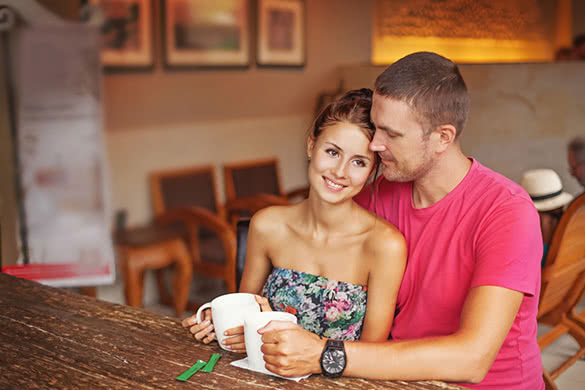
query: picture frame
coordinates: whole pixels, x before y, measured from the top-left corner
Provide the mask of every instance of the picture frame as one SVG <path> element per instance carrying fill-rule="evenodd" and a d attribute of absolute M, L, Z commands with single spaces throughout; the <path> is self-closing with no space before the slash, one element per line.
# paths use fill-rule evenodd
<path fill-rule="evenodd" d="M 303 0 L 258 0 L 257 17 L 258 22 L 257 41 L 257 53 L 256 62 L 260 66 L 304 67 L 306 59 L 306 30 L 305 5 Z"/>
<path fill-rule="evenodd" d="M 164 63 L 167 68 L 202 67 L 226 67 L 245 68 L 249 66 L 250 60 L 250 35 L 249 6 L 250 0 L 217 0 L 213 1 L 199 0 L 161 0 L 163 40 Z"/>
<path fill-rule="evenodd" d="M 127 69 L 151 69 L 154 65 L 153 42 L 153 0 L 90 0 L 90 4 L 99 8 L 101 12 L 100 34 L 101 38 L 101 61 L 106 70 Z"/>

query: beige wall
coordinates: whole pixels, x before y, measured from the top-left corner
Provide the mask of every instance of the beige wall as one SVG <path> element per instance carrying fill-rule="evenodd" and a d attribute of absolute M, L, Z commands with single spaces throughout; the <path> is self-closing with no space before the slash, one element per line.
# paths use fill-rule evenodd
<path fill-rule="evenodd" d="M 138 131 L 122 131 L 106 133 L 106 148 L 109 160 L 113 203 L 116 208 L 124 208 L 129 211 L 129 224 L 142 223 L 151 217 L 151 201 L 147 181 L 149 172 L 162 169 L 208 164 L 216 165 L 216 180 L 223 200 L 223 184 L 222 167 L 223 163 L 275 156 L 279 157 L 283 185 L 285 190 L 306 184 L 305 132 L 311 116 L 290 115 L 286 116 L 196 122 L 170 125 L 166 128 L 154 127 L 146 127 Z"/>
<path fill-rule="evenodd" d="M 133 224 L 145 221 L 151 217 L 150 200 L 147 185 L 147 175 L 151 170 L 212 163 L 217 167 L 218 183 L 223 197 L 222 163 L 272 156 L 279 156 L 284 188 L 288 189 L 305 183 L 306 166 L 304 148 L 305 133 L 311 121 L 319 92 L 337 89 L 338 66 L 354 63 L 368 63 L 370 50 L 370 21 L 372 1 L 334 0 L 306 1 L 307 43 L 307 62 L 305 67 L 282 69 L 251 67 L 245 70 L 164 70 L 159 61 L 154 72 L 106 74 L 104 81 L 104 103 L 107 151 L 111 171 L 113 203 L 116 208 L 126 208 L 129 212 L 129 222 Z"/>
<path fill-rule="evenodd" d="M 472 103 L 468 124 L 462 136 L 462 146 L 465 153 L 476 158 L 485 165 L 516 181 L 520 180 L 523 170 L 535 168 L 552 168 L 558 172 L 567 190 L 574 194 L 582 191 L 577 182 L 570 176 L 566 159 L 566 144 L 575 135 L 585 135 L 585 62 L 574 63 L 459 65 L 469 89 Z M 372 85 L 375 78 L 385 67 L 351 66 L 343 69 L 342 73 L 348 87 Z"/>

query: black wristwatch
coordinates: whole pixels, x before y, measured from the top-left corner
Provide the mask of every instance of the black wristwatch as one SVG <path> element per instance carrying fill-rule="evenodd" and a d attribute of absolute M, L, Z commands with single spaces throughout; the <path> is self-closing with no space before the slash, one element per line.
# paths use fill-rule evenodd
<path fill-rule="evenodd" d="M 346 354 L 343 341 L 328 339 L 321 355 L 320 364 L 323 375 L 332 378 L 336 378 L 341 377 L 347 363 Z"/>

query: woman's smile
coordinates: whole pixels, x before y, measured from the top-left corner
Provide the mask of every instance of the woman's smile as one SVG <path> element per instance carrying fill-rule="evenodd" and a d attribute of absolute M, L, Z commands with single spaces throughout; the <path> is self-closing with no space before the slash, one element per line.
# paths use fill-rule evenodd
<path fill-rule="evenodd" d="M 333 191 L 337 192 L 341 191 L 345 188 L 347 187 L 347 186 L 340 184 L 337 183 L 331 180 L 324 176 L 323 177 L 327 187 Z"/>

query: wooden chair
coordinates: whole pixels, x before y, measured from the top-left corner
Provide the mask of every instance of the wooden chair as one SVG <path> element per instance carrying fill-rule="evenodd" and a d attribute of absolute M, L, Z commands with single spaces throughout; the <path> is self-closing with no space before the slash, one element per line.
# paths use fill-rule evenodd
<path fill-rule="evenodd" d="M 226 196 L 227 200 L 243 197 L 253 196 L 262 193 L 283 197 L 290 201 L 297 197 L 308 197 L 309 187 L 303 187 L 287 192 L 282 191 L 279 169 L 278 159 L 274 158 L 265 159 L 242 162 L 224 165 L 224 176 Z"/>
<path fill-rule="evenodd" d="M 248 219 L 242 219 L 237 222 L 237 242 L 236 265 L 236 280 L 238 291 L 239 291 L 242 276 L 245 264 L 245 259 L 247 246 L 247 242 L 250 220 Z"/>
<path fill-rule="evenodd" d="M 561 336 L 567 333 L 573 337 L 579 345 L 579 350 L 552 373 L 543 372 L 547 389 L 557 389 L 554 380 L 581 357 L 585 355 L 585 325 L 575 321 L 574 308 L 584 296 L 585 288 L 585 195 L 581 195 L 572 202 L 562 217 L 555 231 L 542 273 L 542 278 L 538 317 L 539 322 L 553 326 L 548 332 L 537 339 L 541 351 Z"/>
<path fill-rule="evenodd" d="M 240 219 L 250 219 L 253 214 L 263 208 L 274 205 L 285 205 L 289 204 L 286 198 L 268 194 L 257 194 L 257 195 L 238 198 L 226 201 L 226 208 L 227 218 L 234 227 Z"/>
<path fill-rule="evenodd" d="M 229 219 L 234 226 L 240 218 L 248 218 L 256 211 L 271 204 L 287 204 L 294 199 L 308 197 L 309 187 L 303 187 L 286 193 L 282 190 L 278 162 L 276 158 L 255 160 L 224 165 L 224 175 L 226 199 L 226 211 Z"/>
<path fill-rule="evenodd" d="M 189 168 L 154 172 L 150 176 L 150 183 L 153 206 L 157 223 L 165 225 L 180 223 L 185 227 L 188 238 L 195 273 L 224 280 L 228 291 L 236 292 L 235 269 L 236 237 L 235 233 L 225 219 L 225 211 L 218 201 L 213 166 L 202 166 Z M 161 271 L 157 275 L 159 286 L 164 286 L 164 278 Z"/>
<path fill-rule="evenodd" d="M 171 227 L 167 228 L 158 228 L 152 224 L 115 232 L 115 242 L 121 264 L 122 273 L 124 278 L 124 292 L 127 305 L 141 307 L 144 287 L 144 274 L 146 270 L 156 270 L 157 274 L 165 267 L 174 266 L 173 291 L 173 298 L 169 297 L 165 287 L 162 292 L 159 284 L 159 291 L 162 301 L 173 306 L 178 317 L 182 315 L 187 305 L 189 289 L 192 276 L 192 262 L 182 232 Z"/>
<path fill-rule="evenodd" d="M 113 239 L 117 250 L 124 281 L 124 292 L 127 305 L 141 307 L 144 287 L 144 274 L 146 270 L 160 270 L 165 267 L 174 265 L 173 298 L 169 297 L 165 290 L 159 292 L 162 300 L 174 307 L 176 315 L 180 317 L 185 310 L 188 298 L 189 287 L 192 276 L 192 261 L 187 248 L 183 230 L 175 226 L 161 227 L 151 224 L 126 229 L 126 211 L 117 211 Z"/>

